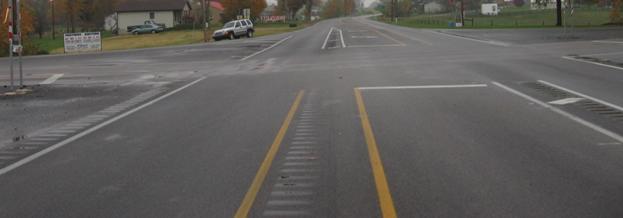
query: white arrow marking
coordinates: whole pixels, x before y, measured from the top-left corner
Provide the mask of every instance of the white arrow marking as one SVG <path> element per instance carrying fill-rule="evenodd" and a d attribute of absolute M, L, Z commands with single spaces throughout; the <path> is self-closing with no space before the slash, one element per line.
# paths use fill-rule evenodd
<path fill-rule="evenodd" d="M 39 83 L 41 85 L 46 85 L 54 83 L 54 82 L 64 76 L 64 74 L 55 74 L 45 80 Z"/>
<path fill-rule="evenodd" d="M 575 103 L 581 101 L 585 99 L 583 98 L 564 98 L 566 99 L 562 99 L 549 102 L 549 104 L 559 105 L 563 105 Z"/>

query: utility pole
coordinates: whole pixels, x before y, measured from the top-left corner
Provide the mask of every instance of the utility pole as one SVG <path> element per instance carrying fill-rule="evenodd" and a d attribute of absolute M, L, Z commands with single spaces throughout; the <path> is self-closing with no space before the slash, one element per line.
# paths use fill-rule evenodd
<path fill-rule="evenodd" d="M 557 9 L 556 14 L 557 12 L 557 19 L 556 26 L 562 26 L 562 0 L 556 0 L 556 5 Z"/>
<path fill-rule="evenodd" d="M 55 3 L 54 5 L 55 1 L 53 0 L 49 0 L 50 4 L 51 2 L 52 18 L 52 38 L 54 41 L 55 37 Z"/>
<path fill-rule="evenodd" d="M 391 0 L 390 5 L 391 9 L 390 10 L 390 18 L 393 23 L 393 21 L 396 15 L 395 14 L 395 1 L 397 0 Z"/>
<path fill-rule="evenodd" d="M 461 0 L 460 3 L 460 13 L 461 27 L 463 27 L 465 25 L 464 20 L 464 0 Z"/>
<path fill-rule="evenodd" d="M 16 53 L 18 54 L 19 75 L 19 85 L 21 89 L 24 86 L 23 81 L 23 71 L 22 56 L 23 52 L 22 37 L 21 24 L 22 20 L 20 10 L 20 0 L 16 0 L 15 10 L 17 21 L 16 19 L 15 26 L 17 37 L 17 44 L 18 48 Z"/>
<path fill-rule="evenodd" d="M 8 9 L 7 7 L 8 13 L 8 32 L 9 48 L 10 68 L 10 85 L 11 89 L 14 89 L 14 74 L 13 70 L 14 70 L 13 49 L 13 38 L 14 40 L 13 33 L 14 30 L 13 25 L 14 20 L 13 9 L 13 1 L 15 0 L 9 0 L 8 3 Z"/>
<path fill-rule="evenodd" d="M 204 42 L 208 42 L 207 31 L 207 27 L 206 10 L 206 4 L 205 0 L 201 0 L 202 8 L 202 15 L 203 25 L 202 23 L 203 28 Z"/>

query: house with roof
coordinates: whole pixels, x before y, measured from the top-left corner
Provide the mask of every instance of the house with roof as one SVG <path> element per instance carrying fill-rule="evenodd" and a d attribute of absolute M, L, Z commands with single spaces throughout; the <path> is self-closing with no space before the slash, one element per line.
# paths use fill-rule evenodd
<path fill-rule="evenodd" d="M 140 25 L 144 24 L 146 20 L 152 20 L 159 24 L 163 24 L 168 28 L 177 26 L 184 23 L 186 18 L 192 16 L 192 7 L 188 0 L 127 0 L 121 2 L 116 9 L 116 13 L 117 27 L 120 33 L 124 33 L 128 26 Z"/>
<path fill-rule="evenodd" d="M 220 1 L 218 0 L 205 0 L 206 4 L 209 5 L 209 14 L 212 23 L 220 23 L 222 20 L 222 15 L 224 12 L 224 7 Z M 194 14 L 196 21 L 196 22 L 200 23 L 202 18 L 201 15 L 202 11 L 200 10 L 195 10 Z M 202 7 L 201 2 L 201 0 L 192 0 L 194 3 L 195 8 L 200 8 Z"/>

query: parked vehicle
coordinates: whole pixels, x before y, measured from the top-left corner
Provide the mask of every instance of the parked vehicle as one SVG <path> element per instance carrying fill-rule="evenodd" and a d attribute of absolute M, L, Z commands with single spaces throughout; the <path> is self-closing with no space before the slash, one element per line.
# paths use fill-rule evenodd
<path fill-rule="evenodd" d="M 161 28 L 163 27 L 151 24 L 149 25 L 142 25 L 136 28 L 131 31 L 132 34 L 137 35 L 146 33 L 150 33 L 154 34 L 157 33 L 164 32 L 164 28 Z"/>
<path fill-rule="evenodd" d="M 253 37 L 254 33 L 254 24 L 250 20 L 246 19 L 238 20 L 231 21 L 227 23 L 221 29 L 214 31 L 212 38 L 217 41 L 224 39 L 228 39 L 232 40 L 245 36 L 249 38 Z"/>
<path fill-rule="evenodd" d="M 162 28 L 163 30 L 166 29 L 166 25 L 165 24 L 157 23 L 153 20 L 146 20 L 143 25 L 138 25 L 128 26 L 127 28 L 127 32 L 131 32 L 135 29 L 141 27 L 145 25 L 154 25 Z"/>

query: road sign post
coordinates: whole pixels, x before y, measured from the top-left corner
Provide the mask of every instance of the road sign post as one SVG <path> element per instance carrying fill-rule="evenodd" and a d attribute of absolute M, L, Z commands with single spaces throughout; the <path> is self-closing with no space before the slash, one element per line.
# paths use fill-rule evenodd
<path fill-rule="evenodd" d="M 14 74 L 13 69 L 14 71 L 13 50 L 13 30 L 14 32 L 13 23 L 13 4 L 13 0 L 9 0 L 6 14 L 8 19 L 8 33 L 9 49 L 10 69 L 10 85 L 11 89 L 14 89 Z"/>
<path fill-rule="evenodd" d="M 15 54 L 18 55 L 19 77 L 19 85 L 23 87 L 23 76 L 22 57 L 23 48 L 21 44 L 21 30 L 20 26 L 21 22 L 21 16 L 19 12 L 20 8 L 20 0 L 9 0 L 7 10 L 5 14 L 5 18 L 8 24 L 8 40 L 9 44 L 10 74 L 10 85 L 11 89 L 15 89 L 15 74 L 14 70 L 15 66 L 15 62 L 14 58 Z"/>
<path fill-rule="evenodd" d="M 15 25 L 17 41 L 16 47 L 17 47 L 16 51 L 15 51 L 18 56 L 19 74 L 19 85 L 21 89 L 24 85 L 23 80 L 23 66 L 22 59 L 23 51 L 22 40 L 21 21 L 20 4 L 20 0 L 15 0 L 16 2 L 15 7 L 16 21 L 16 25 Z"/>

